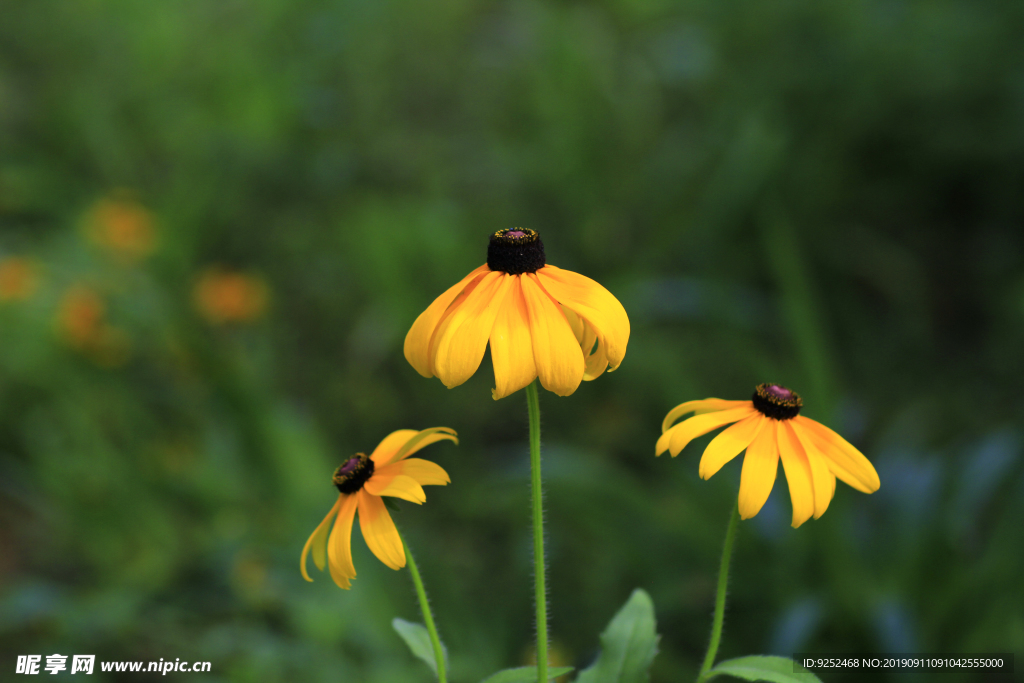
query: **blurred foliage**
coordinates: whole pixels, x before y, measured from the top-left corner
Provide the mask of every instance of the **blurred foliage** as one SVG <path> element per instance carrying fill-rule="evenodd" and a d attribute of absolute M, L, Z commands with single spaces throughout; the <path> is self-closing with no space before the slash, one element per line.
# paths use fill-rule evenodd
<path fill-rule="evenodd" d="M 599 652 L 598 634 L 636 586 L 652 594 L 662 639 L 652 678 L 670 682 L 693 678 L 706 645 L 720 544 L 738 481 L 738 462 L 707 483 L 696 478 L 702 439 L 674 461 L 651 457 L 661 418 L 676 403 L 701 397 L 746 398 L 758 381 L 780 381 L 802 392 L 809 415 L 839 429 L 877 464 L 883 488 L 869 497 L 842 486 L 824 518 L 790 530 L 788 496 L 781 476 L 766 508 L 740 530 L 721 657 L 764 653 L 1024 652 L 1022 401 L 1024 317 L 1024 4 L 1010 0 L 693 1 L 607 0 L 594 2 L 241 0 L 0 2 L 0 629 L 4 667 L 19 653 L 93 653 L 105 660 L 170 658 L 213 661 L 212 681 L 419 681 L 430 675 L 390 630 L 393 616 L 420 620 L 407 575 L 384 568 L 353 535 L 358 580 L 344 593 L 323 573 L 307 585 L 298 573 L 299 550 L 332 501 L 331 471 L 347 455 L 371 448 L 391 429 L 451 425 L 462 442 L 429 449 L 454 482 L 397 516 L 420 562 L 451 660 L 453 680 L 468 681 L 529 661 L 532 623 L 525 402 L 519 394 L 493 403 L 490 363 L 455 391 L 419 377 L 401 356 L 405 330 L 433 298 L 483 261 L 488 233 L 520 224 L 542 231 L 551 263 L 595 277 L 622 300 L 634 325 L 623 367 L 563 399 L 543 394 L 554 664 L 584 669 Z"/>

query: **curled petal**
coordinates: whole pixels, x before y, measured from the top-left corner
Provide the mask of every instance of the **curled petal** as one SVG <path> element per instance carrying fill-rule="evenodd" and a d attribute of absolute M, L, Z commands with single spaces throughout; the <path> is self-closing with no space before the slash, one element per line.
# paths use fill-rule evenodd
<path fill-rule="evenodd" d="M 391 461 L 401 448 L 420 432 L 415 431 L 417 430 L 406 429 L 394 431 L 382 440 L 370 455 L 376 466 L 386 464 Z"/>
<path fill-rule="evenodd" d="M 714 398 L 684 402 L 672 409 L 665 417 L 662 428 L 664 434 L 677 419 L 691 412 L 697 415 L 736 408 L 746 405 L 753 407 L 752 401 L 741 401 L 725 400 Z"/>
<path fill-rule="evenodd" d="M 308 575 L 306 566 L 308 554 L 312 551 L 315 565 L 322 571 L 325 565 L 326 543 L 331 520 L 338 511 L 343 496 L 339 496 L 330 510 L 308 539 L 303 548 L 300 559 L 300 569 L 304 579 L 311 582 L 312 578 Z"/>
<path fill-rule="evenodd" d="M 458 444 L 457 433 L 452 429 L 445 427 L 436 427 L 423 430 L 416 433 L 402 446 L 398 450 L 391 459 L 379 464 L 384 464 L 398 462 L 409 456 L 434 443 L 444 440 L 448 440 Z"/>
<path fill-rule="evenodd" d="M 591 381 L 603 374 L 608 367 L 608 361 L 606 351 L 606 345 L 598 343 L 598 334 L 589 322 L 581 318 L 573 311 L 563 306 L 562 310 L 570 324 L 584 353 L 585 363 L 584 381 Z"/>
<path fill-rule="evenodd" d="M 418 458 L 408 458 L 392 465 L 402 474 L 411 477 L 421 485 L 445 485 L 451 482 L 446 471 L 440 466 L 433 462 Z"/>
<path fill-rule="evenodd" d="M 742 406 L 732 409 L 698 415 L 688 419 L 666 431 L 659 439 L 656 446 L 656 456 L 668 449 L 673 457 L 677 456 L 691 440 L 730 423 L 739 421 L 756 413 L 755 409 L 751 406 Z"/>
<path fill-rule="evenodd" d="M 430 342 L 438 323 L 448 308 L 465 289 L 491 270 L 484 265 L 477 268 L 455 285 L 436 298 L 426 310 L 418 316 L 406 336 L 404 344 L 404 353 L 408 362 L 424 377 L 434 376 L 432 359 L 430 355 Z"/>

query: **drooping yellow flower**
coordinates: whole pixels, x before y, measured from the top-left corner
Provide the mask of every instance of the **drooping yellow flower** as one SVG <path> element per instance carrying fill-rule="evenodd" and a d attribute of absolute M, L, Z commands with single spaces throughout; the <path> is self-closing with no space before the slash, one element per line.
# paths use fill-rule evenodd
<path fill-rule="evenodd" d="M 463 383 L 476 373 L 489 342 L 495 377 L 494 399 L 502 398 L 526 386 L 539 377 L 542 387 L 562 396 L 572 394 L 583 380 L 591 380 L 618 367 L 626 351 L 631 326 L 623 306 L 609 291 L 590 278 L 546 264 L 543 245 L 537 232 L 529 229 L 505 229 L 491 235 L 486 262 L 440 296 L 415 320 L 404 341 L 405 358 L 423 377 L 437 376 L 449 389 Z"/>
<path fill-rule="evenodd" d="M 873 493 L 881 486 L 877 473 L 865 456 L 842 437 L 824 425 L 798 414 L 803 402 L 797 393 L 778 384 L 759 384 L 751 401 L 734 401 L 712 398 L 683 403 L 669 412 L 663 423 L 663 433 L 656 444 L 656 456 L 668 451 L 675 458 L 691 440 L 728 424 L 735 423 L 712 440 L 705 450 L 699 465 L 700 478 L 708 479 L 745 449 L 738 500 L 740 518 L 747 519 L 756 515 L 765 503 L 775 482 L 780 456 L 789 488 L 793 510 L 792 527 L 798 527 L 812 516 L 817 519 L 825 512 L 834 494 L 837 478 L 863 493 Z M 695 415 L 673 426 L 675 421 L 689 412 Z"/>
<path fill-rule="evenodd" d="M 340 588 L 349 589 L 351 579 L 356 577 L 350 546 L 351 530 L 357 510 L 363 536 L 370 550 L 387 566 L 396 570 L 405 566 L 406 558 L 401 538 L 381 496 L 393 496 L 419 504 L 426 500 L 422 485 L 445 485 L 451 481 L 444 469 L 431 461 L 408 457 L 426 446 L 446 439 L 458 443 L 456 432 L 443 426 L 424 430 L 398 430 L 387 436 L 369 456 L 359 452 L 336 469 L 332 480 L 339 492 L 339 497 L 330 511 L 306 542 L 300 560 L 301 573 L 307 581 L 312 581 L 305 567 L 310 551 L 317 567 L 322 571 L 327 561 L 333 579 Z"/>

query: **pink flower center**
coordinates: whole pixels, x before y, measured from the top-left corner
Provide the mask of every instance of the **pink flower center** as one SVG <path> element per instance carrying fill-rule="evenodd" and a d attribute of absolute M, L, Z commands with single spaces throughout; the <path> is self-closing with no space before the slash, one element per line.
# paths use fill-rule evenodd
<path fill-rule="evenodd" d="M 789 400 L 793 398 L 794 392 L 786 387 L 772 384 L 766 388 L 766 392 L 775 398 L 782 400 Z"/>
<path fill-rule="evenodd" d="M 354 471 L 359 465 L 362 460 L 358 457 L 353 457 L 348 460 L 337 470 L 337 474 L 343 475 L 347 475 Z"/>

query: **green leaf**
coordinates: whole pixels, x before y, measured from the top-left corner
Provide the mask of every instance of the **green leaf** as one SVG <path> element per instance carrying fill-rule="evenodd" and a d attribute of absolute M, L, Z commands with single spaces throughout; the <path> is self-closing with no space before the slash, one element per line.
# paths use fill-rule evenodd
<path fill-rule="evenodd" d="M 818 677 L 790 659 L 776 656 L 747 656 L 721 662 L 709 671 L 705 681 L 719 675 L 729 675 L 749 681 L 767 681 L 771 683 L 822 683 Z"/>
<path fill-rule="evenodd" d="M 649 679 L 649 669 L 657 650 L 658 639 L 653 603 L 647 592 L 637 588 L 623 607 L 615 616 L 601 635 L 602 650 L 596 662 L 581 673 L 576 683 L 646 683 Z"/>
<path fill-rule="evenodd" d="M 397 617 L 392 620 L 393 629 L 400 635 L 414 655 L 429 665 L 435 676 L 438 674 L 436 661 L 428 630 L 423 625 L 407 621 Z M 447 652 L 442 642 L 443 657 L 447 663 Z"/>
<path fill-rule="evenodd" d="M 402 511 L 397 502 L 392 498 L 384 495 L 381 499 L 387 508 L 392 511 L 397 513 Z"/>
<path fill-rule="evenodd" d="M 529 666 L 502 670 L 486 678 L 482 683 L 537 683 L 538 674 L 536 666 Z M 573 667 L 556 667 L 548 669 L 548 676 L 549 680 L 562 676 L 573 671 Z"/>

